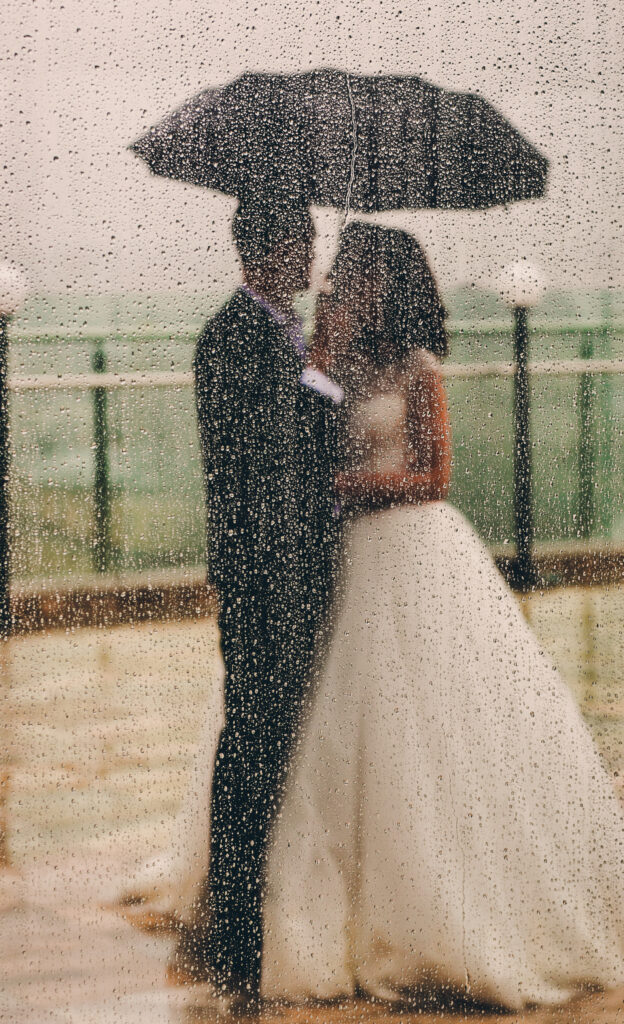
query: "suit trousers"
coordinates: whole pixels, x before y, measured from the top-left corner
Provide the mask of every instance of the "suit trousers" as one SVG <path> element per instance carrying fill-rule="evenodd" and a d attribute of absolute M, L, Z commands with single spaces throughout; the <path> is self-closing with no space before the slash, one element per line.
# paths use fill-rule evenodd
<path fill-rule="evenodd" d="M 219 618 L 222 651 L 225 667 L 225 720 L 216 755 L 212 788 L 210 868 L 200 898 L 195 926 L 184 940 L 186 962 L 205 968 L 203 972 L 228 989 L 247 988 L 259 993 L 262 946 L 262 903 L 265 859 L 271 824 L 279 807 L 291 755 L 309 697 L 317 615 L 313 611 L 303 588 L 289 581 L 222 596 Z"/>

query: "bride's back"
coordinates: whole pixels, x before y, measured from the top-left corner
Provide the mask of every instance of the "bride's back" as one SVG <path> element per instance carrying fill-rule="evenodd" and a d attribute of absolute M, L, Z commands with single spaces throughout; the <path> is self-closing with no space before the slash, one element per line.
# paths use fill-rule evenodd
<path fill-rule="evenodd" d="M 384 473 L 404 470 L 407 465 L 426 471 L 429 461 L 427 454 L 431 440 L 431 423 L 426 430 L 425 418 L 412 415 L 419 393 L 424 405 L 427 398 L 426 389 L 431 386 L 431 377 L 438 374 L 435 357 L 421 350 L 415 350 L 400 365 L 380 370 L 370 365 L 358 368 L 359 387 L 352 389 L 348 419 L 348 460 L 351 468 Z"/>

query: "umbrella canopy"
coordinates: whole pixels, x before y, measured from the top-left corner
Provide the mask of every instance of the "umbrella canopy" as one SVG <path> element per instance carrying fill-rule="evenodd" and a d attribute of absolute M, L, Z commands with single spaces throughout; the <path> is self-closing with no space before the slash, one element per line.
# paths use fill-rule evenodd
<path fill-rule="evenodd" d="M 245 198 L 251 193 L 279 190 L 299 201 L 363 212 L 407 208 L 477 209 L 538 197 L 544 194 L 548 162 L 492 105 L 474 94 L 448 92 L 417 77 L 361 76 L 327 69 L 293 75 L 247 73 L 222 88 L 204 90 L 158 123 L 129 147 L 144 159 L 155 173 Z"/>

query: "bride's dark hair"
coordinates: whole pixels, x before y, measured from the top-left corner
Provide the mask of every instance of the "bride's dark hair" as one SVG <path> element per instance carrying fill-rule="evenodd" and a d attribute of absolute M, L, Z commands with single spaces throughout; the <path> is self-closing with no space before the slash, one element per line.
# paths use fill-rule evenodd
<path fill-rule="evenodd" d="M 413 348 L 423 348 L 442 358 L 448 354 L 448 338 L 445 326 L 446 312 L 440 298 L 436 283 L 423 251 L 416 239 L 406 232 L 354 220 L 343 229 L 338 251 L 330 275 L 338 299 L 352 291 L 361 279 L 369 276 L 379 282 L 382 294 L 381 325 L 364 324 L 354 344 L 366 353 L 380 366 L 402 361 Z"/>

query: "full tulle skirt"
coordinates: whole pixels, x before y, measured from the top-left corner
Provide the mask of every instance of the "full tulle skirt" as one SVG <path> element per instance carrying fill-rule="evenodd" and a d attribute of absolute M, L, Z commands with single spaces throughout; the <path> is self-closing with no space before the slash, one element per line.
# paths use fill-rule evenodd
<path fill-rule="evenodd" d="M 342 588 L 329 647 L 310 715 L 302 733 L 268 855 L 262 981 L 263 996 L 293 999 L 340 997 L 359 990 L 391 999 L 423 986 L 451 986 L 512 1009 L 530 1003 L 560 1003 L 585 985 L 615 986 L 624 982 L 624 820 L 618 799 L 569 690 L 542 650 L 482 543 L 459 511 L 442 502 L 394 509 L 359 518 L 348 530 Z"/>

